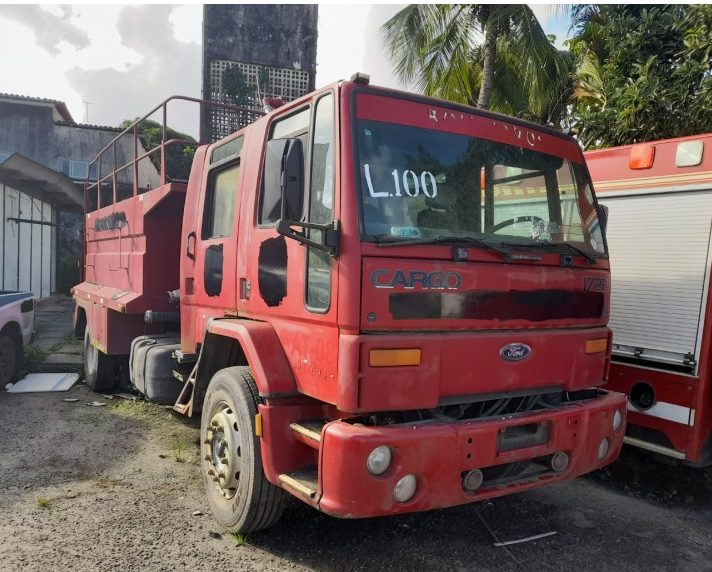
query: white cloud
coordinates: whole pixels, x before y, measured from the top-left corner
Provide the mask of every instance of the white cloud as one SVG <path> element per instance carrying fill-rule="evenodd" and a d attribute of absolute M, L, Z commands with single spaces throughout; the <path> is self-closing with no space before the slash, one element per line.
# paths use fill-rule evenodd
<path fill-rule="evenodd" d="M 64 101 L 76 120 L 90 123 L 115 126 L 123 120 L 141 115 L 169 96 L 179 94 L 199 98 L 202 84 L 202 4 L 174 5 L 163 4 L 143 5 L 0 5 L 0 73 L 0 92 Z M 316 86 L 320 87 L 341 79 L 347 79 L 357 71 L 368 73 L 374 86 L 401 87 L 393 77 L 380 34 L 380 26 L 405 5 L 387 4 L 345 4 L 328 3 L 319 5 L 319 17 Z M 197 117 L 181 112 L 169 118 L 171 127 L 197 136 Z M 532 4 L 533 8 L 547 31 L 558 23 L 563 30 L 567 22 L 555 17 L 547 6 Z M 559 45 L 566 33 L 557 31 Z"/>
<path fill-rule="evenodd" d="M 60 6 L 61 15 L 45 10 L 38 5 L 22 4 L 0 5 L 0 15 L 19 24 L 24 28 L 30 30 L 34 36 L 36 44 L 51 55 L 59 55 L 59 44 L 65 42 L 77 49 L 87 48 L 90 44 L 89 37 L 86 32 L 71 22 L 73 14 L 71 6 Z"/>

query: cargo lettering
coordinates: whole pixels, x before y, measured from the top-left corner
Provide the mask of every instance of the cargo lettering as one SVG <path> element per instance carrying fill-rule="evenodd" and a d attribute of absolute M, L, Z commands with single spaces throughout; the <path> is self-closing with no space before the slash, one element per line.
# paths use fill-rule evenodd
<path fill-rule="evenodd" d="M 371 276 L 371 282 L 374 287 L 391 289 L 401 286 L 406 289 L 415 289 L 416 285 L 420 285 L 421 289 L 438 290 L 455 290 L 461 287 L 462 281 L 460 273 L 441 272 L 437 271 L 428 273 L 429 272 L 414 270 L 407 272 L 400 270 L 393 271 L 385 269 L 378 269 L 373 272 Z"/>

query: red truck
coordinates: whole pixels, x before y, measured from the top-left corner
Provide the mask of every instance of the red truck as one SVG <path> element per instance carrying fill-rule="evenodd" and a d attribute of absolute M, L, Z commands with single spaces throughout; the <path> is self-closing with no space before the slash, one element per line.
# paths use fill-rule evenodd
<path fill-rule="evenodd" d="M 599 200 L 610 210 L 607 234 L 613 278 L 611 293 L 611 327 L 614 334 L 609 388 L 628 394 L 628 421 L 625 442 L 652 452 L 659 459 L 701 467 L 712 464 L 712 383 L 711 374 L 712 320 L 710 286 L 712 211 L 712 135 L 708 134 L 586 152 L 586 158 Z"/>
<path fill-rule="evenodd" d="M 367 76 L 358 74 L 273 110 L 223 140 L 196 149 L 188 182 L 172 180 L 166 172 L 166 147 L 187 142 L 164 142 L 151 163 L 161 168 L 161 184 L 149 187 L 139 179 L 139 162 L 151 160 L 137 142 L 137 158 L 119 166 L 111 144 L 97 159 L 99 179 L 86 187 L 85 281 L 74 288 L 76 333 L 85 338 L 87 383 L 104 391 L 126 377 L 148 398 L 174 402 L 176 410 L 201 417 L 201 464 L 210 507 L 217 520 L 230 530 L 246 532 L 268 528 L 280 517 L 288 492 L 333 517 L 360 518 L 448 507 L 535 488 L 593 471 L 616 460 L 622 445 L 626 412 L 625 396 L 606 390 L 612 336 L 607 326 L 610 275 L 603 231 L 583 155 L 574 140 L 553 130 L 473 108 L 370 85 Z"/>

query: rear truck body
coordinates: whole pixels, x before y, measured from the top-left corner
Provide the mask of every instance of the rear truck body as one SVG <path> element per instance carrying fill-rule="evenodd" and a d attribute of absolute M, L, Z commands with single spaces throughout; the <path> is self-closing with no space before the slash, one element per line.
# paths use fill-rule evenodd
<path fill-rule="evenodd" d="M 710 317 L 710 233 L 712 229 L 712 135 L 701 135 L 593 151 L 585 154 L 599 200 L 609 209 L 607 233 L 613 277 L 611 299 L 611 325 L 613 333 L 613 351 L 609 387 L 628 396 L 628 421 L 625 442 L 651 452 L 660 459 L 703 467 L 712 463 L 712 399 L 710 349 L 712 345 L 712 321 Z"/>
<path fill-rule="evenodd" d="M 86 281 L 75 288 L 77 335 L 86 333 L 88 357 L 100 380 L 117 378 L 135 337 L 176 333 L 175 375 L 185 381 L 173 408 L 188 415 L 201 414 L 201 462 L 212 513 L 227 528 L 244 532 L 266 528 L 279 519 L 287 492 L 327 514 L 345 518 L 368 517 L 447 507 L 534 488 L 581 475 L 615 461 L 623 442 L 626 397 L 605 390 L 610 358 L 608 319 L 610 275 L 604 237 L 582 153 L 570 137 L 513 119 L 411 94 L 373 87 L 357 75 L 280 107 L 219 142 L 197 147 L 188 184 L 166 183 L 87 212 Z M 147 386 L 147 375 L 131 366 L 131 378 Z M 87 203 L 95 203 L 97 185 L 89 185 Z M 151 362 L 142 353 L 131 364 Z M 180 322 L 157 321 L 167 313 Z"/>
<path fill-rule="evenodd" d="M 30 344 L 33 335 L 35 302 L 34 293 L 26 291 L 0 291 L 0 388 L 3 388 L 12 381 L 17 371 L 21 368 L 23 361 L 23 348 Z"/>

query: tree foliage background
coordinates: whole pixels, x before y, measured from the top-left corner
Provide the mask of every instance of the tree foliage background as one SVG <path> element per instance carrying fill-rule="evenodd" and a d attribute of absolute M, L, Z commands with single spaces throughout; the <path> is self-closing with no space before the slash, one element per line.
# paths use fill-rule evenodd
<path fill-rule="evenodd" d="M 573 61 L 569 54 L 556 49 L 551 38 L 546 35 L 531 8 L 526 4 L 410 4 L 382 26 L 381 36 L 394 73 L 402 82 L 427 95 L 522 117 L 544 124 L 558 125 L 566 113 L 566 107 L 572 88 L 569 74 L 573 71 Z"/>
<path fill-rule="evenodd" d="M 712 132 L 712 5 L 669 4 L 649 5 L 623 4 L 575 5 L 572 14 L 572 38 L 567 43 L 577 62 L 572 109 L 569 119 L 571 126 L 585 148 L 600 148 Z"/>
<path fill-rule="evenodd" d="M 166 147 L 166 172 L 170 180 L 188 180 L 195 150 L 194 146 L 182 146 L 177 144 Z M 163 128 L 162 124 L 152 120 L 144 120 L 139 123 L 138 128 L 143 134 L 150 149 L 156 148 L 163 141 Z M 166 132 L 166 140 L 176 139 L 177 140 L 194 142 L 195 138 L 167 127 Z M 139 119 L 125 120 L 118 126 L 122 129 L 126 129 Z M 155 159 L 160 167 L 160 157 L 157 153 Z"/>
<path fill-rule="evenodd" d="M 395 75 L 421 93 L 493 110 L 573 132 L 585 148 L 600 148 L 712 132 L 712 4 L 594 4 L 561 5 L 557 14 L 571 16 L 570 40 L 565 43 L 566 50 L 556 50 L 527 5 L 443 5 L 413 4 L 402 10 L 381 28 L 382 38 Z"/>

